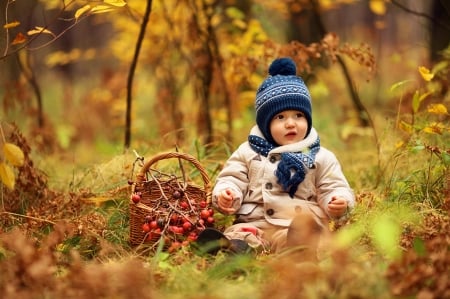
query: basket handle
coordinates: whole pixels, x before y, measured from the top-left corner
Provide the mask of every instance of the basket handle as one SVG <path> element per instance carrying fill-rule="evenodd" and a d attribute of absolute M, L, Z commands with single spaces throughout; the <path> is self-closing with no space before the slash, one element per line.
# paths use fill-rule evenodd
<path fill-rule="evenodd" d="M 191 163 L 199 170 L 204 183 L 204 188 L 209 202 L 210 198 L 210 180 L 208 175 L 205 169 L 197 159 L 189 154 L 176 152 L 164 152 L 166 153 L 161 153 L 154 156 L 148 161 L 146 162 L 137 175 L 137 180 L 141 182 L 146 180 L 146 174 L 150 169 L 152 165 L 161 160 L 173 158 L 180 158 L 185 160 Z"/>

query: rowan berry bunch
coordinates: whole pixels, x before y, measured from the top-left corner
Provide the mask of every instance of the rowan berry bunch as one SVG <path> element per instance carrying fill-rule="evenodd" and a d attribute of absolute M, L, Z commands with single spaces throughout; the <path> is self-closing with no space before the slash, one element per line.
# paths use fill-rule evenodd
<path fill-rule="evenodd" d="M 144 235 L 144 243 L 155 245 L 163 240 L 165 248 L 170 252 L 177 250 L 183 246 L 187 246 L 192 242 L 196 241 L 198 234 L 206 228 L 214 226 L 215 221 L 214 216 L 214 211 L 205 199 L 197 199 L 189 197 L 184 190 L 178 188 L 163 195 L 157 203 L 154 203 L 152 208 L 145 217 L 142 227 L 142 231 Z M 131 199 L 134 204 L 139 204 L 142 200 L 143 196 L 143 192 L 136 192 L 131 195 Z"/>

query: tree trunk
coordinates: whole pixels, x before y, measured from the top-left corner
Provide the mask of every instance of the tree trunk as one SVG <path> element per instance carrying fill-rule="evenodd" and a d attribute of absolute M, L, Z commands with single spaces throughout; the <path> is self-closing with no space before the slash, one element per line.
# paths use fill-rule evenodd
<path fill-rule="evenodd" d="M 145 33 L 147 25 L 149 20 L 152 7 L 152 0 L 147 0 L 147 4 L 140 31 L 135 49 L 134 56 L 130 68 L 128 76 L 127 85 L 126 113 L 125 135 L 124 146 L 125 149 L 129 149 L 131 142 L 131 129 L 132 123 L 131 125 L 132 103 L 132 88 L 134 75 L 138 60 L 140 51 Z"/>

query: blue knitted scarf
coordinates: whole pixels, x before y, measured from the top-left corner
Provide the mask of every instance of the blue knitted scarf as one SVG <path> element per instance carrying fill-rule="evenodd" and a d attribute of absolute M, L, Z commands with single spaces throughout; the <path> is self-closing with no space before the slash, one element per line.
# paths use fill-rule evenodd
<path fill-rule="evenodd" d="M 307 148 L 309 149 L 298 152 L 287 152 L 281 153 L 281 160 L 275 173 L 277 177 L 278 182 L 289 195 L 292 199 L 296 192 L 299 184 L 304 180 L 307 170 L 313 168 L 315 157 L 320 148 L 320 140 L 318 136 L 317 139 Z M 276 147 L 263 138 L 251 134 L 248 139 L 250 145 L 252 149 L 263 156 L 267 157 L 269 152 Z"/>

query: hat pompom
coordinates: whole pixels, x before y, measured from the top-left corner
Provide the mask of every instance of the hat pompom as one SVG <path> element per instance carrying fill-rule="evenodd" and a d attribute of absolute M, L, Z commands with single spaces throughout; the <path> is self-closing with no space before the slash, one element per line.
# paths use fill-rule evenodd
<path fill-rule="evenodd" d="M 273 61 L 269 68 L 269 73 L 271 76 L 280 75 L 286 75 L 284 76 L 292 75 L 296 75 L 296 66 L 294 62 L 291 58 L 280 58 Z"/>

